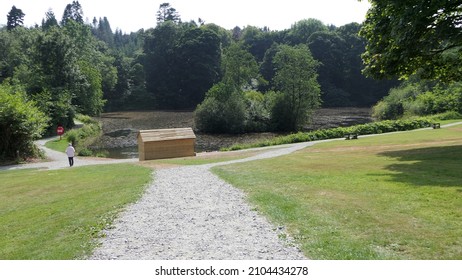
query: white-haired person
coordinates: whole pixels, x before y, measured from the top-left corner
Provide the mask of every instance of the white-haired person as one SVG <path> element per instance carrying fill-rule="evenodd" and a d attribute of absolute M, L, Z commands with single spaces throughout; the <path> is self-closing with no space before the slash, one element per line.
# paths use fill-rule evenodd
<path fill-rule="evenodd" d="M 74 163 L 75 150 L 74 147 L 72 145 L 72 143 L 69 143 L 69 144 L 65 152 L 66 152 L 67 156 L 68 156 L 70 168 L 71 167 L 75 164 Z"/>

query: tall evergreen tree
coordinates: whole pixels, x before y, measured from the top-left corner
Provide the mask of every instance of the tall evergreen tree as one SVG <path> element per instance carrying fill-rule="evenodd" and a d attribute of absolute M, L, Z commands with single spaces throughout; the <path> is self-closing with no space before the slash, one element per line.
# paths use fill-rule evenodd
<path fill-rule="evenodd" d="M 171 21 L 175 23 L 180 23 L 181 19 L 179 14 L 176 10 L 176 9 L 172 7 L 169 3 L 164 3 L 160 4 L 159 9 L 157 13 L 157 23 L 161 23 L 169 21 Z"/>
<path fill-rule="evenodd" d="M 7 30 L 9 30 L 9 31 L 19 26 L 22 26 L 23 24 L 25 14 L 23 13 L 21 9 L 19 9 L 14 6 L 13 6 L 7 16 Z"/>
<path fill-rule="evenodd" d="M 58 22 L 55 16 L 55 15 L 51 9 L 50 10 L 46 12 L 45 17 L 46 18 L 42 20 L 42 27 L 44 30 L 48 30 L 50 28 L 54 26 L 58 26 Z"/>
<path fill-rule="evenodd" d="M 69 20 L 72 20 L 78 23 L 82 24 L 84 23 L 83 16 L 83 12 L 81 4 L 77 1 L 73 1 L 72 3 L 67 5 L 64 11 L 63 17 L 62 18 L 61 25 L 65 26 Z"/>
<path fill-rule="evenodd" d="M 107 43 L 109 47 L 113 47 L 114 45 L 114 35 L 107 17 L 105 17 L 102 19 L 100 18 L 97 25 L 95 32 L 96 37 L 103 41 Z"/>

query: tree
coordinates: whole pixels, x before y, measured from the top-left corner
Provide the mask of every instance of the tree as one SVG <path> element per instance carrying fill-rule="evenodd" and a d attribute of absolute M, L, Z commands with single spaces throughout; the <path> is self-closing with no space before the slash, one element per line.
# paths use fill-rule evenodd
<path fill-rule="evenodd" d="M 58 22 L 55 16 L 55 15 L 51 9 L 50 10 L 46 12 L 45 17 L 46 18 L 42 20 L 42 27 L 45 31 L 46 30 L 54 26 L 58 26 Z"/>
<path fill-rule="evenodd" d="M 247 26 L 242 32 L 242 37 L 241 39 L 246 47 L 248 47 L 250 53 L 255 57 L 258 62 L 261 62 L 263 59 L 266 51 L 270 48 L 274 41 L 272 37 L 273 33 L 267 29 L 262 29 L 255 27 L 251 26 Z"/>
<path fill-rule="evenodd" d="M 176 105 L 180 108 L 194 108 L 204 100 L 205 94 L 220 78 L 220 69 L 221 55 L 220 40 L 216 33 L 203 28 L 193 28 L 186 31 L 179 39 L 175 47 L 176 67 L 177 92 Z"/>
<path fill-rule="evenodd" d="M 220 64 L 221 56 L 220 39 L 215 32 L 186 23 L 176 24 L 170 21 L 160 24 L 146 35 L 144 46 L 145 56 L 144 62 L 147 89 L 155 99 L 156 107 L 164 109 L 192 109 L 203 100 L 208 89 L 220 79 Z"/>
<path fill-rule="evenodd" d="M 44 131 L 47 124 L 47 118 L 44 113 L 38 109 L 34 102 L 27 100 L 25 93 L 21 90 L 16 89 L 6 84 L 0 84 L 0 158 L 5 159 L 14 159 L 19 156 L 23 158 L 30 156 L 33 152 L 34 148 L 33 140 L 38 139 Z"/>
<path fill-rule="evenodd" d="M 259 77 L 259 72 L 258 65 L 254 57 L 248 51 L 244 49 L 238 44 L 234 43 L 228 48 L 224 54 L 222 62 L 223 80 L 226 84 L 230 84 L 240 90 L 246 88 L 253 87 L 253 82 L 258 81 Z"/>
<path fill-rule="evenodd" d="M 102 19 L 100 18 L 96 25 L 95 21 L 96 19 L 95 17 L 94 22 L 93 32 L 97 38 L 106 43 L 109 47 L 113 47 L 114 45 L 114 35 L 108 19 L 107 20 L 107 16 Z"/>
<path fill-rule="evenodd" d="M 403 1 L 399 0 L 371 0 L 372 8 L 368 11 L 367 18 L 361 31 L 361 35 L 368 41 L 363 59 L 366 65 L 365 74 L 376 78 L 397 77 L 406 78 L 418 72 L 425 78 L 432 79 L 442 79 L 446 81 L 456 81 L 462 78 L 461 58 L 462 54 L 462 34 L 461 30 L 462 20 L 462 5 L 460 1 L 436 0 L 438 1 L 416 0 Z"/>
<path fill-rule="evenodd" d="M 151 107 L 157 106 L 165 108 L 170 107 L 171 110 L 175 105 L 175 100 L 176 76 L 171 74 L 175 71 L 175 55 L 174 51 L 177 39 L 181 31 L 178 25 L 171 22 L 167 22 L 158 25 L 155 29 L 148 31 L 145 37 L 144 50 L 145 55 L 144 64 L 144 68 L 146 76 L 146 88 L 157 104 L 148 104 L 151 100 L 145 100 L 145 104 Z"/>
<path fill-rule="evenodd" d="M 204 101 L 198 105 L 195 111 L 195 124 L 200 131 L 212 133 L 238 133 L 243 132 L 246 112 L 245 111 L 245 104 L 243 95 L 231 84 L 227 84 L 220 82 L 212 87 L 207 93 Z"/>
<path fill-rule="evenodd" d="M 318 78 L 323 94 L 324 105 L 332 107 L 336 106 L 349 105 L 350 94 L 344 90 L 347 83 L 345 77 L 347 74 L 346 67 L 347 51 L 346 42 L 336 32 L 328 31 L 321 31 L 311 34 L 309 41 L 309 47 L 314 58 L 321 63 L 321 64 L 318 70 L 319 78 Z M 350 65 L 347 66 L 351 69 Z"/>
<path fill-rule="evenodd" d="M 159 9 L 157 13 L 157 23 L 159 24 L 164 22 L 171 21 L 175 23 L 180 23 L 181 19 L 179 14 L 176 10 L 176 9 L 172 7 L 169 3 L 164 3 L 160 4 Z"/>
<path fill-rule="evenodd" d="M 31 60 L 30 54 L 33 53 L 32 47 L 36 41 L 39 31 L 35 29 L 16 28 L 8 32 L 4 29 L 0 31 L 0 83 L 5 79 L 13 77 L 16 69 L 22 65 L 31 65 L 30 59 Z"/>
<path fill-rule="evenodd" d="M 82 24 L 84 23 L 83 16 L 83 12 L 82 7 L 78 1 L 73 1 L 72 3 L 67 5 L 64 11 L 64 12 L 61 23 L 64 27 L 71 19 L 77 23 Z"/>
<path fill-rule="evenodd" d="M 287 43 L 291 45 L 295 45 L 307 43 L 311 35 L 317 32 L 324 31 L 328 31 L 327 26 L 319 20 L 310 18 L 296 22 L 291 28 L 287 34 L 285 39 Z"/>
<path fill-rule="evenodd" d="M 221 47 L 224 49 L 228 48 L 230 46 L 232 39 L 232 32 L 215 24 L 211 23 L 200 26 L 202 27 L 200 28 L 202 29 L 209 30 L 214 32 L 220 39 L 221 43 Z"/>
<path fill-rule="evenodd" d="M 22 26 L 23 24 L 25 14 L 23 13 L 21 9 L 19 9 L 14 6 L 13 6 L 7 16 L 7 30 L 10 31 L 15 28 L 19 26 Z"/>
<path fill-rule="evenodd" d="M 357 23 L 351 23 L 338 28 L 336 32 L 345 42 L 345 49 L 342 50 L 344 63 L 345 67 L 343 77 L 344 81 L 342 89 L 350 95 L 349 101 L 341 106 L 345 106 L 349 103 L 355 106 L 367 107 L 371 106 L 386 95 L 392 87 L 396 86 L 400 83 L 397 79 L 379 80 L 368 77 L 365 76 L 362 72 L 365 66 L 360 56 L 365 52 L 366 40 L 358 34 L 361 28 L 361 25 Z"/>
<path fill-rule="evenodd" d="M 319 64 L 312 56 L 310 51 L 306 45 L 301 45 L 294 47 L 286 45 L 281 45 L 279 51 L 274 58 L 274 63 L 276 67 L 276 74 L 274 78 L 276 89 L 279 92 L 272 110 L 272 118 L 277 130 L 288 131 L 295 131 L 305 124 L 314 109 L 318 108 L 320 104 L 320 87 L 317 81 L 317 67 Z"/>
<path fill-rule="evenodd" d="M 260 65 L 260 72 L 264 80 L 269 81 L 269 83 L 268 84 L 259 86 L 259 89 L 266 92 L 267 91 L 273 88 L 274 88 L 273 79 L 275 75 L 275 71 L 274 58 L 276 54 L 279 50 L 280 45 L 276 43 L 272 43 L 274 44 L 266 51 L 262 62 Z"/>

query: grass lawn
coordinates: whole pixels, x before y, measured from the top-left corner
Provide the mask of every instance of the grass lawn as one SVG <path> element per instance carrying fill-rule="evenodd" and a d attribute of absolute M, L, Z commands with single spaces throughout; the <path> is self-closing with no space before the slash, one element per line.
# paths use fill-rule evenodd
<path fill-rule="evenodd" d="M 180 166 L 201 165 L 217 163 L 225 162 L 229 161 L 242 159 L 250 157 L 255 156 L 263 152 L 267 151 L 267 149 L 261 151 L 257 150 L 246 150 L 226 152 L 217 152 L 201 153 L 194 157 L 190 157 L 167 159 L 163 159 L 143 161 L 139 163 L 140 165 L 153 168 L 162 168 L 162 166 Z"/>
<path fill-rule="evenodd" d="M 436 130 L 416 131 L 370 137 L 361 137 L 357 140 L 323 143 L 284 157 L 214 168 L 215 172 L 235 186 L 243 189 L 248 195 L 250 202 L 276 224 L 286 226 L 289 233 L 296 240 L 307 257 L 317 259 L 462 259 L 462 125 Z"/>
<path fill-rule="evenodd" d="M 45 143 L 45 146 L 50 149 L 61 152 L 65 152 L 66 148 L 68 147 L 69 143 L 66 139 L 62 138 L 62 140 L 56 139 L 57 140 L 52 140 Z"/>
<path fill-rule="evenodd" d="M 136 201 L 142 194 L 147 184 L 152 178 L 150 169 L 128 164 L 116 165 L 80 167 L 70 169 L 51 171 L 30 170 L 10 171 L 0 171 L 0 244 L 0 259 L 10 260 L 15 259 L 76 259 L 83 258 L 90 253 L 95 245 L 94 240 L 101 235 L 101 230 L 109 225 L 124 205 Z"/>

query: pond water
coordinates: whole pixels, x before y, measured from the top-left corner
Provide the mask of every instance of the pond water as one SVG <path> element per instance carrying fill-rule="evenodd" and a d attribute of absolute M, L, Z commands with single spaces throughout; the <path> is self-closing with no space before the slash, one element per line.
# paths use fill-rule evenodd
<path fill-rule="evenodd" d="M 189 127 L 194 127 L 194 117 L 192 112 L 150 111 L 137 111 L 135 112 L 118 112 L 104 113 L 98 120 L 102 122 L 103 126 L 103 136 L 100 140 L 93 148 L 102 151 L 112 158 L 138 158 L 137 136 L 138 130 L 155 129 Z M 369 108 L 330 108 L 328 109 L 320 109 L 316 111 L 310 124 L 303 129 L 307 131 L 317 129 L 347 126 L 371 122 L 372 120 Z M 281 135 L 276 133 L 253 133 L 237 135 L 213 134 L 208 134 L 196 133 L 196 152 L 213 151 L 239 143 L 239 144 L 248 143 L 269 139 Z"/>

